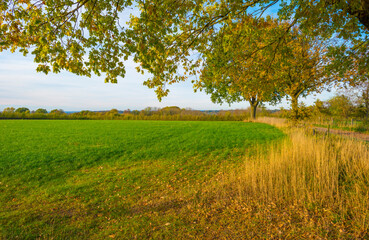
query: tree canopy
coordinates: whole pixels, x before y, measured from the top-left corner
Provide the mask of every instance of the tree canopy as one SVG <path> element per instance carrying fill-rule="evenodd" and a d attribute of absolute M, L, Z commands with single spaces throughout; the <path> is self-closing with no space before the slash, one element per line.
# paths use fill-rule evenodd
<path fill-rule="evenodd" d="M 131 55 L 139 65 L 137 70 L 151 72 L 151 77 L 144 83 L 149 87 L 155 89 L 159 99 L 168 94 L 168 85 L 185 80 L 190 76 L 196 75 L 203 64 L 203 55 L 211 49 L 211 41 L 224 26 L 229 26 L 241 21 L 242 16 L 249 15 L 257 19 L 273 7 L 277 8 L 279 20 L 286 23 L 285 30 L 272 37 L 262 46 L 258 46 L 257 50 L 281 41 L 285 33 L 289 32 L 293 25 L 297 25 L 305 34 L 330 39 L 334 37 L 339 40 L 328 49 L 332 58 L 331 69 L 342 74 L 355 65 L 360 73 L 368 70 L 368 54 L 369 4 L 366 0 L 334 1 L 323 1 L 301 0 L 293 1 L 253 0 L 242 1 L 238 0 L 184 0 L 180 1 L 170 0 L 135 1 L 129 0 L 81 0 L 77 1 L 67 0 L 28 0 L 10 1 L 0 0 L 0 51 L 17 49 L 25 54 L 33 53 L 35 62 L 39 63 L 37 70 L 47 73 L 51 71 L 58 73 L 63 69 L 79 75 L 104 74 L 107 82 L 116 82 L 118 77 L 125 77 L 124 61 Z"/>
<path fill-rule="evenodd" d="M 284 47 L 284 52 L 276 56 L 281 58 L 277 60 L 279 68 L 277 74 L 277 80 L 280 91 L 291 98 L 292 113 L 292 118 L 296 120 L 299 118 L 298 109 L 298 97 L 305 97 L 313 92 L 320 92 L 330 86 L 332 82 L 339 82 L 341 78 L 336 72 L 327 72 L 326 67 L 333 60 L 327 56 L 328 45 L 319 37 L 313 37 L 305 34 L 298 28 L 294 28 L 286 35 Z"/>
<path fill-rule="evenodd" d="M 22 108 L 18 108 L 14 111 L 17 113 L 28 113 L 31 111 L 29 109 L 25 107 L 20 107 Z"/>

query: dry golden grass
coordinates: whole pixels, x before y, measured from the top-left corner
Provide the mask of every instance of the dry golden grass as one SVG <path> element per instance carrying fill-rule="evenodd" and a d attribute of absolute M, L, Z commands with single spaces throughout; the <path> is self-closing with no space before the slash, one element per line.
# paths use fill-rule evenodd
<path fill-rule="evenodd" d="M 230 201 L 236 201 L 239 206 L 248 206 L 249 211 L 244 211 L 242 215 L 248 215 L 245 225 L 253 223 L 266 234 L 262 235 L 255 235 L 251 237 L 308 238 L 369 238 L 369 149 L 367 143 L 344 138 L 307 135 L 303 130 L 294 128 L 286 130 L 289 136 L 282 142 L 267 150 L 259 148 L 256 153 L 247 158 L 243 167 L 238 169 L 233 173 L 223 177 L 221 186 L 218 192 L 218 200 L 225 202 Z M 285 126 L 283 122 L 275 119 L 262 119 L 276 125 Z"/>
<path fill-rule="evenodd" d="M 285 127 L 289 125 L 289 124 L 288 120 L 284 118 L 266 117 L 260 117 L 254 120 L 250 119 L 248 119 L 245 121 L 252 122 L 259 122 L 269 124 L 278 127 Z"/>
<path fill-rule="evenodd" d="M 368 146 L 364 144 L 353 140 L 337 138 L 333 139 L 309 137 L 301 131 L 295 131 L 290 134 L 290 138 L 285 140 L 282 145 L 272 148 L 268 155 L 258 154 L 250 161 L 246 161 L 242 179 L 243 184 L 247 193 L 254 193 L 267 199 L 280 198 L 280 197 L 298 199 L 310 202 L 318 200 L 322 202 L 328 201 L 342 201 L 347 191 L 341 190 L 350 190 L 350 194 L 354 191 L 355 195 L 360 195 L 364 192 L 358 190 L 365 184 L 369 176 L 369 155 Z"/>

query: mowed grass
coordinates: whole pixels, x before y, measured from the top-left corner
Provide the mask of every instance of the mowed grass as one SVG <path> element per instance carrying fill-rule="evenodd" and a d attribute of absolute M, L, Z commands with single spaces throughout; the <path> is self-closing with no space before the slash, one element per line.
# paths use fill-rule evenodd
<path fill-rule="evenodd" d="M 158 121 L 54 121 L 44 120 L 14 121 L 0 121 L 0 239 L 93 239 L 116 238 L 120 239 L 165 238 L 196 238 L 218 229 L 217 223 L 207 221 L 203 211 L 199 219 L 197 212 L 202 210 L 202 204 L 216 200 L 203 196 L 212 196 L 206 192 L 225 174 L 236 171 L 246 156 L 254 154 L 256 147 L 268 149 L 269 144 L 285 137 L 281 131 L 269 125 L 258 123 L 228 122 L 180 122 Z M 209 210 L 209 216 L 217 213 Z"/>

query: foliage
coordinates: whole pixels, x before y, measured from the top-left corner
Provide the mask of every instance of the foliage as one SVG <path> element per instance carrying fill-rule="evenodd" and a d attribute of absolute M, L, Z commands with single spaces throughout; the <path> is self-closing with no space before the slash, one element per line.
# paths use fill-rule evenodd
<path fill-rule="evenodd" d="M 253 108 L 252 117 L 255 119 L 256 107 L 263 102 L 277 102 L 281 97 L 278 91 L 278 83 L 274 77 L 277 71 L 274 60 L 275 56 L 275 48 L 277 48 L 278 42 L 268 45 L 259 51 L 255 52 L 255 50 L 271 41 L 270 39 L 281 33 L 284 29 L 278 25 L 277 20 L 271 18 L 263 19 L 254 19 L 250 16 L 242 16 L 240 22 L 231 23 L 223 27 L 213 38 L 209 52 L 204 53 L 204 65 L 202 69 L 200 78 L 196 85 L 199 89 L 204 89 L 206 93 L 211 94 L 212 101 L 217 103 L 242 101 L 247 100 Z"/>
<path fill-rule="evenodd" d="M 50 114 L 57 115 L 61 115 L 65 114 L 64 110 L 60 109 L 54 109 L 50 111 Z"/>
<path fill-rule="evenodd" d="M 314 109 L 314 114 L 319 117 L 333 117 L 337 119 L 349 118 L 366 119 L 367 114 L 365 104 L 365 100 L 362 95 L 363 94 L 365 98 L 365 94 L 366 88 L 360 90 L 364 92 L 358 92 L 351 88 L 347 90 L 337 94 L 326 101 L 322 101 L 318 99 L 313 107 Z"/>
<path fill-rule="evenodd" d="M 124 61 L 131 55 L 138 64 L 138 72 L 148 71 L 153 76 L 144 84 L 155 89 L 159 99 L 168 94 L 167 85 L 187 79 L 191 75 L 196 75 L 196 70 L 202 66 L 202 55 L 209 51 L 212 40 L 224 26 L 235 24 L 241 20 L 240 16 L 250 14 L 257 18 L 269 8 L 277 5 L 279 18 L 287 23 L 286 30 L 290 29 L 292 25 L 297 25 L 306 34 L 314 36 L 318 35 L 329 40 L 332 36 L 344 41 L 339 41 L 330 47 L 330 54 L 335 60 L 330 68 L 342 75 L 349 69 L 356 68 L 358 73 L 367 72 L 368 21 L 369 9 L 364 0 L 346 1 L 275 1 L 267 0 L 229 1 L 199 0 L 173 1 L 169 0 L 137 1 L 128 0 L 98 1 L 69 1 L 65 0 L 51 1 L 34 1 L 30 0 L 14 1 L 1 0 L 0 5 L 0 52 L 8 49 L 12 51 L 18 50 L 26 55 L 30 51 L 38 65 L 37 70 L 45 73 L 66 70 L 78 75 L 105 74 L 107 82 L 116 82 L 118 77 L 124 77 L 125 73 Z M 284 33 L 274 36 L 272 41 L 256 49 L 262 49 L 269 44 L 280 41 Z M 129 21 L 126 17 L 130 12 L 134 12 Z M 122 23 L 128 21 L 128 25 Z"/>
<path fill-rule="evenodd" d="M 313 109 L 314 115 L 318 116 L 326 114 L 329 114 L 328 106 L 327 106 L 326 102 L 324 102 L 319 99 L 318 99 L 314 102 Z"/>
<path fill-rule="evenodd" d="M 366 76 L 366 81 L 360 83 L 353 87 L 346 88 L 342 93 L 346 96 L 357 106 L 356 111 L 356 115 L 361 117 L 364 115 L 367 122 L 369 118 L 369 85 L 368 76 Z"/>
<path fill-rule="evenodd" d="M 0 1 L 0 35 L 2 36 L 0 44 L 0 51 L 8 49 L 12 51 L 18 50 L 26 55 L 32 49 L 31 53 L 35 56 L 34 60 L 38 63 L 37 71 L 47 73 L 51 71 L 55 73 L 66 70 L 76 74 L 89 76 L 93 73 L 98 75 L 102 73 L 106 74 L 106 81 L 116 82 L 116 76 L 124 76 L 125 70 L 120 58 L 124 57 L 124 33 L 119 25 L 118 13 L 133 3 L 129 1 L 69 1 L 65 0 L 57 1 L 37 1 L 26 0 L 22 1 Z"/>
<path fill-rule="evenodd" d="M 160 110 L 161 111 L 163 115 L 173 115 L 180 114 L 181 110 L 179 107 L 175 106 L 171 106 L 169 107 L 165 107 Z"/>
<path fill-rule="evenodd" d="M 347 97 L 343 95 L 337 95 L 327 101 L 329 111 L 331 115 L 345 117 L 343 118 L 347 118 L 352 115 L 353 111 L 353 105 L 348 97 Z"/>
<path fill-rule="evenodd" d="M 343 1 L 339 2 L 315 1 L 304 1 L 300 0 L 291 2 L 265 1 L 195 1 L 187 1 L 188 5 L 183 4 L 168 6 L 164 4 L 159 4 L 154 1 L 148 3 L 140 3 L 141 14 L 132 21 L 131 26 L 141 34 L 132 40 L 139 43 L 135 45 L 135 52 L 139 52 L 135 59 L 142 63 L 140 70 L 146 69 L 154 76 L 147 81 L 148 86 L 156 88 L 159 98 L 167 94 L 166 84 L 171 84 L 178 81 L 184 80 L 190 75 L 195 75 L 196 69 L 202 66 L 202 59 L 211 49 L 214 38 L 222 31 L 222 27 L 239 23 L 244 15 L 251 13 L 255 18 L 259 18 L 269 7 L 280 4 L 278 12 L 279 19 L 286 22 L 285 30 L 275 35 L 271 35 L 267 42 L 257 47 L 255 51 L 261 50 L 273 43 L 280 43 L 286 33 L 294 26 L 298 26 L 304 34 L 313 38 L 319 36 L 325 40 L 334 37 L 345 40 L 343 44 L 338 41 L 329 48 L 332 59 L 328 73 L 333 72 L 342 76 L 355 64 L 359 72 L 367 72 L 366 55 L 368 26 L 365 22 L 365 15 L 369 15 L 368 7 L 359 0 L 349 4 Z M 144 36 L 145 44 L 140 43 L 141 36 Z M 186 74 L 180 74 L 184 70 Z"/>
<path fill-rule="evenodd" d="M 364 132 L 368 132 L 369 127 L 368 123 L 366 119 L 366 112 L 364 107 L 359 99 L 361 99 L 360 94 L 356 93 L 356 97 L 352 97 L 355 95 L 355 90 L 354 92 L 352 88 L 351 91 L 345 91 L 340 94 L 337 94 L 329 99 L 325 101 L 317 100 L 314 106 L 311 106 L 312 110 L 311 122 L 316 126 L 321 127 L 328 127 L 347 131 Z"/>
<path fill-rule="evenodd" d="M 356 69 L 355 73 L 360 75 L 364 72 L 368 72 L 368 54 L 366 50 L 368 46 L 369 14 L 369 6 L 364 0 L 346 1 L 307 1 L 300 0 L 296 1 L 282 3 L 282 7 L 279 12 L 279 16 L 285 19 L 295 18 L 300 27 L 304 32 L 314 36 L 318 35 L 326 39 L 337 38 L 336 43 L 330 45 L 329 50 L 329 54 L 333 60 L 328 67 L 329 71 L 334 71 L 339 72 L 342 76 L 349 71 Z M 354 80 L 355 75 L 351 75 L 351 80 Z"/>
<path fill-rule="evenodd" d="M 295 121 L 299 119 L 298 108 L 298 100 L 300 97 L 304 97 L 313 92 L 320 92 L 328 87 L 329 84 L 340 79 L 337 74 L 327 73 L 325 68 L 329 63 L 331 59 L 326 56 L 327 46 L 320 38 L 315 37 L 311 38 L 310 36 L 303 34 L 300 29 L 294 28 L 286 37 L 286 50 L 287 54 L 281 56 L 279 73 L 280 88 L 285 94 L 291 98 L 292 113 L 292 117 Z"/>
<path fill-rule="evenodd" d="M 17 113 L 28 113 L 31 111 L 27 108 L 23 107 L 19 108 L 18 108 L 14 111 Z"/>
<path fill-rule="evenodd" d="M 48 112 L 46 109 L 40 108 L 36 110 L 35 113 L 47 114 Z"/>

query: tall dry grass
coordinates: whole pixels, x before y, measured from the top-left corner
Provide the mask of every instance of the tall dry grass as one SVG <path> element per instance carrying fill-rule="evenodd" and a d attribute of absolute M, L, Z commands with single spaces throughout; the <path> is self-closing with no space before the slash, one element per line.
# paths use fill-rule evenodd
<path fill-rule="evenodd" d="M 303 131 L 295 131 L 289 134 L 289 138 L 284 140 L 280 146 L 274 146 L 266 156 L 261 149 L 258 154 L 245 162 L 244 168 L 242 174 L 241 183 L 246 196 L 256 195 L 265 199 L 275 199 L 279 198 L 301 200 L 308 202 L 336 202 L 341 203 L 347 200 L 348 195 L 351 199 L 364 197 L 362 201 L 357 202 L 358 205 L 364 204 L 367 208 L 369 201 L 368 195 L 369 191 L 369 152 L 367 144 L 350 139 L 330 138 L 318 138 L 306 135 Z"/>
<path fill-rule="evenodd" d="M 258 117 L 257 119 L 253 120 L 246 120 L 249 121 L 265 123 L 278 127 L 287 127 L 289 124 L 288 120 L 284 118 L 268 117 Z"/>
<path fill-rule="evenodd" d="M 258 211 L 273 206 L 263 218 L 267 218 L 277 212 L 282 220 L 287 211 L 291 215 L 305 215 L 309 217 L 289 221 L 301 221 L 297 224 L 290 223 L 288 231 L 294 232 L 299 231 L 311 222 L 315 223 L 306 231 L 316 231 L 314 237 L 341 238 L 364 238 L 369 237 L 369 147 L 368 143 L 337 137 L 314 136 L 307 134 L 304 130 L 295 128 L 287 130 L 288 136 L 280 143 L 267 150 L 259 148 L 256 154 L 247 157 L 243 167 L 238 169 L 224 180 L 221 195 L 229 195 L 231 190 L 240 202 L 258 205 Z M 281 121 L 273 124 L 284 125 Z M 281 221 L 275 216 L 276 222 Z M 323 235 L 330 231 L 330 235 Z"/>

